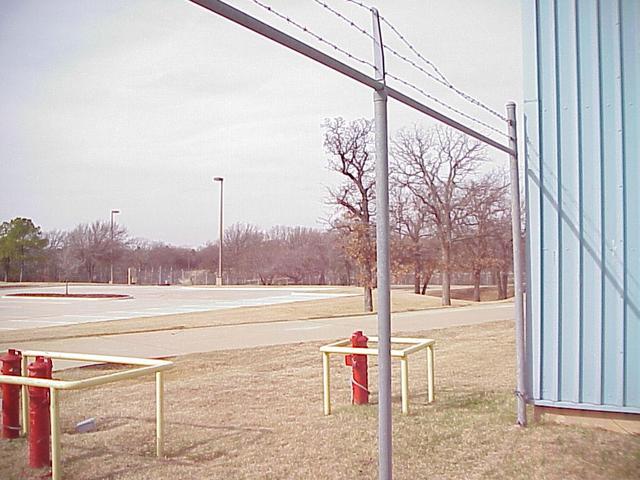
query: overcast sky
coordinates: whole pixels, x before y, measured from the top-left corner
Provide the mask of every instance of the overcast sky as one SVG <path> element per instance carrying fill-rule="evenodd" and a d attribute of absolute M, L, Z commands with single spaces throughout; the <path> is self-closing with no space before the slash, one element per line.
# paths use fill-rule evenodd
<path fill-rule="evenodd" d="M 372 92 L 363 86 L 185 0 L 64 0 L 54 1 L 2 0 L 0 7 L 0 221 L 19 216 L 30 217 L 45 230 L 72 228 L 79 223 L 108 218 L 112 207 L 122 210 L 117 219 L 134 236 L 194 247 L 217 239 L 218 186 L 211 177 L 225 177 L 225 224 L 248 222 L 266 228 L 275 225 L 323 226 L 321 219 L 327 215 L 326 187 L 341 180 L 328 171 L 321 126 L 325 118 L 340 116 L 350 119 L 373 116 Z M 422 54 L 436 63 L 452 83 L 502 112 L 507 100 L 522 101 L 520 1 L 516 0 L 405 0 L 366 2 L 372 4 L 411 41 Z M 371 61 L 371 41 L 311 0 L 262 0 L 360 57 Z M 387 58 L 387 71 L 415 83 L 453 105 L 504 130 L 504 125 L 441 89 L 433 81 L 392 58 Z M 370 69 L 332 52 L 248 0 L 231 0 L 227 2 L 371 74 Z M 431 124 L 425 116 L 389 100 L 389 134 L 414 123 Z M 372 20 L 367 12 L 343 0 L 323 0 L 369 30 Z M 388 30 L 383 30 L 383 42 L 411 55 Z M 434 107 L 408 89 L 388 83 Z M 489 151 L 501 163 L 506 156 Z"/>

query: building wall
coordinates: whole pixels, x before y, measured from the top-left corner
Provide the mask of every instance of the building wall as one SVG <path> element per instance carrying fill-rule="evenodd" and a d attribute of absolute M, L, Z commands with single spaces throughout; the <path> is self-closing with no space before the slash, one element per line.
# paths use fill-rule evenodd
<path fill-rule="evenodd" d="M 535 404 L 640 413 L 640 0 L 523 0 L 525 102 L 523 107 L 528 236 L 527 353 L 529 372 L 529 391 Z"/>

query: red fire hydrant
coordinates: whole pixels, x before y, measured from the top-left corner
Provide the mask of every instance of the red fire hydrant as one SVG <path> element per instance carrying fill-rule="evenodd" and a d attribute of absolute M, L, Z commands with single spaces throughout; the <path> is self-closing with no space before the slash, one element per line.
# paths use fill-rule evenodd
<path fill-rule="evenodd" d="M 368 404 L 369 391 L 368 390 L 368 362 L 367 355 L 350 354 L 345 357 L 345 362 L 347 366 L 352 366 L 352 403 L 357 405 Z M 351 337 L 351 346 L 354 348 L 367 348 L 368 337 L 364 336 L 362 331 L 355 331 Z"/>
<path fill-rule="evenodd" d="M 49 389 L 45 387 L 32 387 L 28 387 L 29 405 L 29 436 L 28 440 L 29 460 L 29 466 L 33 468 L 42 468 L 50 465 L 50 396 Z M 28 370 L 29 377 L 42 378 L 52 378 L 52 363 L 50 358 L 46 358 L 38 355 L 33 363 L 29 363 Z"/>
<path fill-rule="evenodd" d="M 20 395 L 21 385 L 2 384 L 2 437 L 6 439 L 14 439 L 19 437 L 20 431 Z M 21 352 L 11 349 L 9 349 L 7 353 L 0 358 L 2 362 L 2 374 L 6 375 L 21 376 L 21 361 L 22 357 Z"/>

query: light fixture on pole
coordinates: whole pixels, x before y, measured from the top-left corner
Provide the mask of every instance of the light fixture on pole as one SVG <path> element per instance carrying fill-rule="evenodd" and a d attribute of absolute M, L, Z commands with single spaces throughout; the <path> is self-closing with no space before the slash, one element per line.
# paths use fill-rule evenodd
<path fill-rule="evenodd" d="M 112 209 L 110 213 L 110 277 L 109 284 L 113 284 L 113 252 L 114 230 L 114 215 L 120 213 L 120 210 L 116 209 Z"/>
<path fill-rule="evenodd" d="M 219 213 L 219 249 L 218 270 L 218 274 L 216 280 L 216 286 L 222 286 L 222 259 L 223 237 L 223 177 L 214 177 L 213 180 L 215 182 L 220 182 L 220 190 Z"/>

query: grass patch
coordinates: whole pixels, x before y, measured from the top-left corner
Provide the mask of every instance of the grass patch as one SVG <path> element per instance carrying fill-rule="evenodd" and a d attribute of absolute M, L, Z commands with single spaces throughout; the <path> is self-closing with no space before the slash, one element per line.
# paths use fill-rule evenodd
<path fill-rule="evenodd" d="M 267 478 L 282 479 L 369 479 L 377 477 L 377 394 L 372 395 L 372 405 L 359 407 L 349 406 L 349 370 L 338 355 L 332 357 L 332 395 L 334 415 L 323 417 L 320 342 L 185 356 L 176 360 L 176 369 L 167 375 L 167 459 L 154 458 L 154 377 L 81 392 L 69 392 L 61 394 L 64 479 L 72 480 L 125 479 L 129 480 L 210 478 L 239 479 Z M 394 427 L 394 478 L 458 478 L 633 479 L 640 470 L 640 438 L 596 429 L 540 423 L 525 429 L 515 427 L 513 332 L 511 321 L 422 332 L 399 333 L 436 338 L 436 403 L 427 404 L 425 366 L 420 353 L 410 362 L 411 416 L 400 416 L 399 364 L 393 363 Z M 25 479 L 26 446 L 24 440 L 0 443 L 0 479 Z M 98 431 L 90 434 L 73 434 L 73 424 L 91 416 L 97 417 Z M 64 371 L 65 379 L 88 375 L 86 369 Z M 374 391 L 377 383 L 377 366 L 372 362 L 370 381 Z"/>

